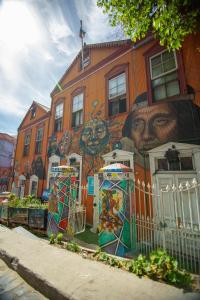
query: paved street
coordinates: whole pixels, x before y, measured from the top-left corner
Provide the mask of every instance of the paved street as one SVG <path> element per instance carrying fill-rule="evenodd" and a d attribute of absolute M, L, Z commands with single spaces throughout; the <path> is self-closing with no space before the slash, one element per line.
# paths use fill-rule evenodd
<path fill-rule="evenodd" d="M 14 271 L 8 268 L 8 267 L 0 258 L 0 299 L 3 300 L 40 300 L 47 299 L 31 287 Z"/>

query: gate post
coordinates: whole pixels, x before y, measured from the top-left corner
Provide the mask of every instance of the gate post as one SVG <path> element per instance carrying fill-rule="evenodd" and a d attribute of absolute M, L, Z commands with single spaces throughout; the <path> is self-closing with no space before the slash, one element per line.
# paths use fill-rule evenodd
<path fill-rule="evenodd" d="M 97 229 L 99 221 L 99 185 L 98 174 L 94 174 L 94 194 L 93 211 L 93 226 L 91 230 L 92 232 L 96 233 L 97 231 Z"/>

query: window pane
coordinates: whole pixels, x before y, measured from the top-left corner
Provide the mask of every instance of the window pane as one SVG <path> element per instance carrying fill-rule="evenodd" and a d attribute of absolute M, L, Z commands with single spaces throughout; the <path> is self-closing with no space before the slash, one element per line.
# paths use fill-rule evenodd
<path fill-rule="evenodd" d="M 163 65 L 159 65 L 152 67 L 152 76 L 153 78 L 162 74 L 163 73 L 162 66 Z"/>
<path fill-rule="evenodd" d="M 151 59 L 151 63 L 152 67 L 158 64 L 161 64 L 161 55 L 159 55 Z"/>
<path fill-rule="evenodd" d="M 164 81 L 164 77 L 160 77 L 162 78 L 158 78 L 152 81 L 153 88 L 154 87 L 155 87 L 159 85 L 164 84 L 165 80 Z"/>
<path fill-rule="evenodd" d="M 172 96 L 177 95 L 180 93 L 179 86 L 179 82 L 177 81 L 172 81 L 174 82 L 169 82 L 167 85 L 167 95 L 168 97 Z"/>
<path fill-rule="evenodd" d="M 55 118 L 58 119 L 56 118 L 61 118 L 63 115 L 63 103 L 61 103 L 57 105 L 56 108 Z"/>
<path fill-rule="evenodd" d="M 174 60 L 174 52 L 173 51 L 169 52 L 170 51 L 166 51 L 162 53 L 162 58 L 163 62 L 167 61 L 168 60 Z"/>
<path fill-rule="evenodd" d="M 182 157 L 180 158 L 181 166 L 181 170 L 191 170 L 195 169 L 193 167 L 192 157 Z"/>
<path fill-rule="evenodd" d="M 168 60 L 170 61 L 165 61 L 167 62 L 163 63 L 163 71 L 166 72 L 167 72 L 176 68 L 175 60 Z"/>
<path fill-rule="evenodd" d="M 73 107 L 72 111 L 75 112 L 82 109 L 83 107 L 83 93 L 82 93 L 78 95 L 76 95 L 73 99 Z"/>
<path fill-rule="evenodd" d="M 114 78 L 110 80 L 109 81 L 109 98 L 111 98 L 124 94 L 126 92 L 126 88 L 125 73 L 123 73 Z"/>
<path fill-rule="evenodd" d="M 159 159 L 157 160 L 158 166 L 158 170 L 160 171 L 164 170 L 168 170 L 168 166 L 167 159 Z"/>
<path fill-rule="evenodd" d="M 178 76 L 177 71 L 174 72 L 169 74 L 164 77 L 165 78 L 165 82 L 171 81 L 178 78 Z"/>
<path fill-rule="evenodd" d="M 166 98 L 166 94 L 165 87 L 164 85 L 160 86 L 159 86 L 155 88 L 154 89 L 154 99 L 155 101 Z"/>

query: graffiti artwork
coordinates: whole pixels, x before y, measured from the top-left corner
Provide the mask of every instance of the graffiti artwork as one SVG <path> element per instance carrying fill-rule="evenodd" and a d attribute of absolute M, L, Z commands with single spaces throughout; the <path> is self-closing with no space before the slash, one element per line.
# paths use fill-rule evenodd
<path fill-rule="evenodd" d="M 47 150 L 48 157 L 51 157 L 53 155 L 59 155 L 58 145 L 57 143 L 57 139 L 55 135 L 54 134 L 49 138 L 48 147 L 48 152 Z"/>
<path fill-rule="evenodd" d="M 188 100 L 178 100 L 180 101 L 163 102 L 157 103 L 151 106 L 146 106 L 138 107 L 136 104 L 132 111 L 128 116 L 123 127 L 121 143 L 124 150 L 135 152 L 136 161 L 141 164 L 143 160 L 142 155 L 143 152 L 170 141 L 173 141 L 198 144 L 200 143 L 199 132 L 200 134 L 200 108 Z"/>
<path fill-rule="evenodd" d="M 125 256 L 128 251 L 130 251 L 131 246 L 130 231 L 130 201 L 128 193 L 129 185 L 127 180 L 116 181 L 108 180 L 104 180 L 101 184 L 100 192 L 99 215 L 99 224 L 98 228 L 99 232 L 99 244 L 101 248 L 108 253 L 120 256 Z"/>
<path fill-rule="evenodd" d="M 45 171 L 43 162 L 42 157 L 37 157 L 37 159 L 32 161 L 31 168 L 31 173 L 32 175 L 36 175 L 39 179 L 45 179 Z"/>
<path fill-rule="evenodd" d="M 66 159 L 66 158 L 69 153 L 70 148 L 72 143 L 72 136 L 70 132 L 69 131 L 65 131 L 58 145 L 58 149 L 57 154 L 59 151 L 59 154 L 61 158 L 62 159 Z"/>
<path fill-rule="evenodd" d="M 83 151 L 84 152 L 89 155 L 95 155 L 101 152 L 108 143 L 109 141 L 109 135 L 108 128 L 106 122 L 100 119 L 94 118 L 87 122 L 84 128 L 81 133 L 80 142 L 80 146 Z"/>

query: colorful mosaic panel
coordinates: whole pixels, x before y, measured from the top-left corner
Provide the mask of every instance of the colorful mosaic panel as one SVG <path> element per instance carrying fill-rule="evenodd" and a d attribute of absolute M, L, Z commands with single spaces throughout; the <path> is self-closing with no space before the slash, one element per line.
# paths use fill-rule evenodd
<path fill-rule="evenodd" d="M 61 232 L 67 235 L 67 231 L 70 231 L 70 227 L 71 225 L 69 221 L 70 213 L 70 211 L 74 209 L 74 207 L 76 199 L 76 184 L 74 181 L 74 176 L 68 175 L 70 176 L 58 176 L 55 180 L 49 199 L 49 206 L 48 223 L 48 227 L 47 231 L 49 236 L 51 233 L 56 234 L 59 232 Z M 73 178 L 73 182 L 72 184 L 72 180 Z"/>
<path fill-rule="evenodd" d="M 99 214 L 99 244 L 102 249 L 108 253 L 124 257 L 128 251 L 129 252 L 131 247 L 130 232 L 130 209 L 129 186 L 129 181 L 124 179 L 125 180 L 111 180 L 103 179 L 100 185 L 100 191 Z"/>

